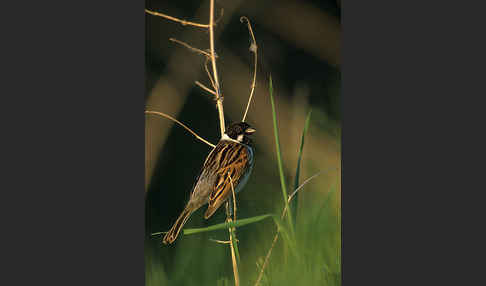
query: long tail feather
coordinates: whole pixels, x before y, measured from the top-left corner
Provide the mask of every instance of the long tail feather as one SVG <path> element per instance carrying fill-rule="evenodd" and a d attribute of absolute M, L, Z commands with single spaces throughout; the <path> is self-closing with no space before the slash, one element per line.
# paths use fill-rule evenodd
<path fill-rule="evenodd" d="M 174 242 L 177 238 L 180 231 L 192 213 L 192 210 L 187 207 L 186 207 L 174 224 L 167 234 L 164 236 L 163 241 L 164 244 L 170 244 Z"/>

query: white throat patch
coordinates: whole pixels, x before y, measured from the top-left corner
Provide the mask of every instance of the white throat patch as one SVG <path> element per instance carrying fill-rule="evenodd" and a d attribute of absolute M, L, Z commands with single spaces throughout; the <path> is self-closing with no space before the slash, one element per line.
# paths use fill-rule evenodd
<path fill-rule="evenodd" d="M 237 140 L 230 138 L 226 133 L 224 134 L 223 135 L 221 139 L 222 140 L 232 141 L 238 143 L 242 143 L 243 139 L 243 135 L 239 135 L 237 139 L 239 140 Z"/>

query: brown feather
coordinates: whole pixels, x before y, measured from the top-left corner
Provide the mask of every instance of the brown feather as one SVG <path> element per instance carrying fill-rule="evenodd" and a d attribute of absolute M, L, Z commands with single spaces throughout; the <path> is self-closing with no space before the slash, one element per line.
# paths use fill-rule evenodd
<path fill-rule="evenodd" d="M 174 224 L 167 234 L 164 236 L 163 241 L 164 244 L 170 244 L 174 242 L 185 223 L 186 223 L 192 212 L 191 208 L 190 207 L 186 207 Z"/>
<path fill-rule="evenodd" d="M 204 217 L 206 219 L 210 217 L 232 193 L 231 187 L 230 176 L 233 182 L 233 186 L 236 187 L 247 169 L 249 160 L 249 155 L 245 146 L 241 144 L 230 142 L 232 143 L 226 145 L 228 154 L 221 160 L 217 160 L 219 166 L 217 174 L 217 178 L 215 181 L 214 187 L 209 197 L 208 207 Z M 217 152 L 221 154 L 223 152 Z"/>
<path fill-rule="evenodd" d="M 201 170 L 195 181 L 190 198 L 184 210 L 162 241 L 167 245 L 175 241 L 178 235 L 192 213 L 207 203 L 209 205 L 205 213 L 205 219 L 211 217 L 218 208 L 232 195 L 230 176 L 236 193 L 243 187 L 242 182 L 247 180 L 254 163 L 252 149 L 246 149 L 251 146 L 251 141 L 246 135 L 242 139 L 242 144 L 232 141 L 238 139 L 241 134 L 250 134 L 255 131 L 252 129 L 246 133 L 245 132 L 251 128 L 247 123 L 241 122 L 230 125 L 227 130 L 226 138 L 222 138 L 215 147 L 208 155 L 205 160 Z"/>

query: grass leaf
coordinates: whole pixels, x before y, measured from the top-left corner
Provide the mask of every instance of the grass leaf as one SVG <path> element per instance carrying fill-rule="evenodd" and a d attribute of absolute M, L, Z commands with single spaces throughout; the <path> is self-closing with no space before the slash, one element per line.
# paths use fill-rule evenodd
<path fill-rule="evenodd" d="M 315 223 L 318 223 L 321 219 L 322 214 L 323 216 L 324 210 L 325 210 L 329 208 L 329 203 L 333 195 L 337 190 L 337 183 L 331 186 L 324 200 L 323 201 L 322 206 L 319 211 L 316 215 L 314 219 Z M 340 226 L 340 223 L 339 224 Z"/>
<path fill-rule="evenodd" d="M 240 258 L 238 246 L 238 242 L 237 242 L 235 233 L 234 233 L 236 229 L 231 229 L 230 227 L 230 233 L 234 250 L 235 252 L 236 260 L 239 265 L 240 261 Z"/>
<path fill-rule="evenodd" d="M 206 232 L 223 229 L 227 229 L 229 227 L 239 227 L 260 221 L 269 217 L 273 217 L 273 214 L 264 214 L 266 215 L 262 215 L 249 218 L 241 219 L 234 221 L 230 222 L 226 222 L 218 224 L 203 228 L 199 228 L 183 229 L 183 234 L 185 235 L 189 235 L 199 233 Z"/>
<path fill-rule="evenodd" d="M 299 149 L 297 165 L 295 179 L 294 186 L 294 190 L 296 190 L 299 186 L 299 181 L 301 162 L 304 144 L 305 135 L 306 135 L 308 129 L 311 116 L 312 110 L 308 113 L 305 123 L 302 135 L 300 149 Z M 298 202 L 298 194 L 296 194 L 295 197 L 292 202 L 291 205 L 295 206 L 295 210 L 297 210 Z M 297 211 L 295 211 L 294 223 L 296 221 Z"/>
<path fill-rule="evenodd" d="M 284 240 L 284 241 L 288 246 L 295 257 L 298 258 L 298 254 L 295 240 L 290 236 L 288 231 L 287 229 L 278 216 L 273 216 L 274 223 L 277 225 L 279 233 L 281 234 Z"/>
<path fill-rule="evenodd" d="M 294 229 L 292 220 L 291 209 L 288 204 L 288 199 L 286 183 L 283 168 L 282 158 L 280 149 L 279 134 L 277 124 L 276 114 L 273 93 L 273 88 L 272 79 L 270 75 L 269 84 L 269 90 L 271 102 L 272 112 L 274 131 L 276 150 L 278 165 L 280 177 L 282 192 L 284 203 L 287 209 L 287 221 L 293 237 L 294 235 Z"/>

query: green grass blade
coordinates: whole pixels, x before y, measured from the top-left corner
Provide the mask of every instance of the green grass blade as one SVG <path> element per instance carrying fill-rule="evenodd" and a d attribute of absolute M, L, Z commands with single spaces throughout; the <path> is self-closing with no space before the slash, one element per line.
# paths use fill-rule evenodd
<path fill-rule="evenodd" d="M 314 221 L 317 223 L 321 220 L 321 217 L 326 209 L 329 208 L 329 203 L 332 197 L 337 190 L 337 183 L 331 186 L 329 191 L 324 200 L 320 209 L 320 210 L 315 217 Z"/>
<path fill-rule="evenodd" d="M 305 135 L 306 135 L 308 129 L 312 111 L 309 111 L 305 122 L 304 129 L 302 135 L 300 149 L 299 149 L 297 165 L 295 179 L 294 186 L 294 190 L 296 190 L 299 186 L 299 181 L 301 162 L 304 144 Z M 295 206 L 294 222 L 296 222 L 297 213 L 298 199 L 298 194 L 296 194 L 292 202 L 291 201 L 291 206 Z"/>
<path fill-rule="evenodd" d="M 278 229 L 278 230 L 282 237 L 284 241 L 289 247 L 293 255 L 297 258 L 298 254 L 295 240 L 290 236 L 288 231 L 287 229 L 278 216 L 273 216 L 274 223 L 275 223 Z"/>
<path fill-rule="evenodd" d="M 236 240 L 236 235 L 235 237 L 234 231 L 230 231 L 230 234 L 232 238 L 232 241 L 233 247 L 235 251 L 236 260 L 239 265 L 240 262 L 240 258 L 238 246 L 237 244 L 238 244 Z"/>
<path fill-rule="evenodd" d="M 199 228 L 183 229 L 183 234 L 185 235 L 189 235 L 199 233 L 206 232 L 223 229 L 227 229 L 229 227 L 239 227 L 260 221 L 269 217 L 270 217 L 274 216 L 271 214 L 267 214 L 265 215 L 257 216 L 249 218 L 242 219 L 235 221 L 230 222 L 226 222 L 218 224 L 203 228 Z"/>
<path fill-rule="evenodd" d="M 294 229 L 292 219 L 292 211 L 288 204 L 288 199 L 287 190 L 284 173 L 283 169 L 283 165 L 281 157 L 280 145 L 279 138 L 279 131 L 278 133 L 276 114 L 273 93 L 273 88 L 272 79 L 270 75 L 269 84 L 269 90 L 271 102 L 274 131 L 276 149 L 278 165 L 280 177 L 282 192 L 285 206 L 287 207 L 287 221 L 293 237 L 294 235 Z"/>

